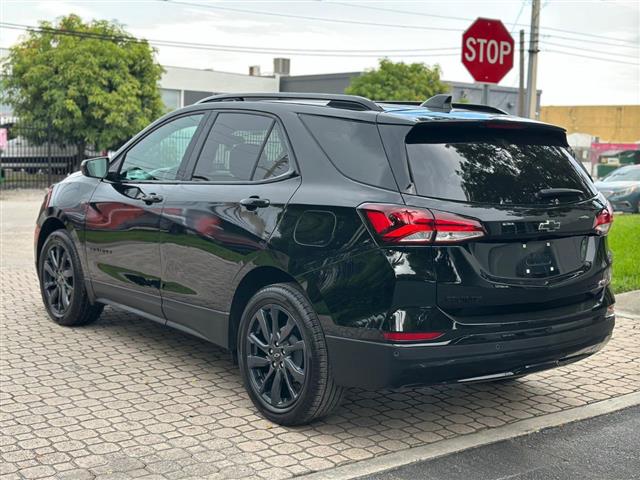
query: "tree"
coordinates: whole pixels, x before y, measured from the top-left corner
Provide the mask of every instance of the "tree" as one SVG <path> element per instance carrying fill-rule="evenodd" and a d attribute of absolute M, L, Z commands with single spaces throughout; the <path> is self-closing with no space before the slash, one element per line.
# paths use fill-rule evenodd
<path fill-rule="evenodd" d="M 431 68 L 423 63 L 415 63 L 407 64 L 403 62 L 396 63 L 386 59 L 380 59 L 379 68 L 368 71 L 361 75 L 353 78 L 344 93 L 358 95 L 377 100 L 418 101 L 423 101 L 436 94 L 448 92 L 449 87 L 440 80 L 441 69 L 437 64 Z"/>
<path fill-rule="evenodd" d="M 85 23 L 77 16 L 72 14 L 60 19 L 55 26 L 48 22 L 41 22 L 38 30 L 30 31 L 22 41 L 11 48 L 3 67 L 6 74 L 2 82 L 3 101 L 11 105 L 20 125 L 50 125 L 50 139 L 55 144 L 76 146 L 78 160 L 83 159 L 88 145 L 100 150 L 115 148 L 164 112 L 158 85 L 163 68 L 155 62 L 154 51 L 146 41 L 141 41 L 130 35 L 118 24 L 97 20 Z M 47 139 L 44 132 L 31 134 L 30 142 L 41 143 Z"/>

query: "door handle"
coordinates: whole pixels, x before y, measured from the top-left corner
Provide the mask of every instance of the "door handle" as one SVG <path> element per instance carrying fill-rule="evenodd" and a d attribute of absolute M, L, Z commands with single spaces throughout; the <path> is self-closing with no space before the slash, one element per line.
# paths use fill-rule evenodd
<path fill-rule="evenodd" d="M 249 210 L 254 210 L 258 208 L 267 208 L 270 204 L 270 200 L 266 199 L 262 199 L 258 196 L 251 196 L 251 197 L 240 200 L 240 204 L 244 207 Z"/>
<path fill-rule="evenodd" d="M 142 193 L 138 198 L 144 202 L 145 204 L 150 205 L 154 203 L 158 203 L 163 201 L 163 197 L 154 193 L 146 194 Z"/>

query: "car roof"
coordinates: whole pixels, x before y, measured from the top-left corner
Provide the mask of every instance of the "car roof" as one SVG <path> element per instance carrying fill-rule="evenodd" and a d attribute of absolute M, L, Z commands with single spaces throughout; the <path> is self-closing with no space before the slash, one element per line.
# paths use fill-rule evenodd
<path fill-rule="evenodd" d="M 228 110 L 256 110 L 275 114 L 287 112 L 312 114 L 389 124 L 397 124 L 414 125 L 419 123 L 448 121 L 463 122 L 472 121 L 476 122 L 489 121 L 514 122 L 550 127 L 561 128 L 550 124 L 512 115 L 490 106 L 470 104 L 451 103 L 449 98 L 449 111 L 439 111 L 436 107 L 424 106 L 437 97 L 446 97 L 446 95 L 438 95 L 421 104 L 417 102 L 376 102 L 362 97 L 347 95 L 292 93 L 275 93 L 225 94 L 208 97 L 195 104 L 173 112 L 189 111 L 195 109 Z"/>
<path fill-rule="evenodd" d="M 380 103 L 384 110 L 384 116 L 396 117 L 404 119 L 414 123 L 448 120 L 453 121 L 488 121 L 495 120 L 524 122 L 538 124 L 543 124 L 541 122 L 508 114 L 504 114 L 493 112 L 487 112 L 468 110 L 454 107 L 448 112 L 434 111 L 426 107 L 420 106 L 397 105 Z"/>

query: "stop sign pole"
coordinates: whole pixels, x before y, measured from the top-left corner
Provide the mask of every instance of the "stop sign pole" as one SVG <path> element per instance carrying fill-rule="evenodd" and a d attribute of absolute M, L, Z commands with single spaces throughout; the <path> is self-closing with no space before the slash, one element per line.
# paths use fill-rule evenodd
<path fill-rule="evenodd" d="M 463 34 L 462 39 L 462 62 L 476 82 L 483 83 L 483 98 L 482 103 L 488 104 L 489 85 L 499 83 L 502 79 L 513 67 L 514 55 L 514 41 L 507 29 L 500 20 L 484 18 L 477 18 Z"/>

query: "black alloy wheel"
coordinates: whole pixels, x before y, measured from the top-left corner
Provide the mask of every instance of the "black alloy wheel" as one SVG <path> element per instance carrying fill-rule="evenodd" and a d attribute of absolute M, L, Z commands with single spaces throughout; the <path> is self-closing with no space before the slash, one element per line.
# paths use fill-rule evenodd
<path fill-rule="evenodd" d="M 307 361 L 306 357 L 307 351 L 301 328 L 294 316 L 282 307 L 274 304 L 268 304 L 259 308 L 251 320 L 246 338 L 246 363 L 249 370 L 251 386 L 264 402 L 266 406 L 279 411 L 286 410 L 297 401 L 305 384 Z"/>
<path fill-rule="evenodd" d="M 53 231 L 46 239 L 38 257 L 38 270 L 41 292 L 47 312 L 52 320 L 61 325 L 70 326 L 76 326 L 88 324 L 98 319 L 104 307 L 102 304 L 91 302 L 86 289 L 80 259 L 70 233 L 64 229 Z"/>
<path fill-rule="evenodd" d="M 41 252 L 44 257 L 42 282 L 46 301 L 50 311 L 57 317 L 62 317 L 69 310 L 74 294 L 74 275 L 72 262 L 68 251 L 61 243 L 54 243 L 48 247 L 47 251 Z"/>
<path fill-rule="evenodd" d="M 264 287 L 254 294 L 246 306 L 240 321 L 237 340 L 238 353 L 237 357 L 244 384 L 251 400 L 265 418 L 281 425 L 301 425 L 326 416 L 339 405 L 345 388 L 335 384 L 324 334 L 314 308 L 298 285 L 294 283 L 279 283 Z"/>

